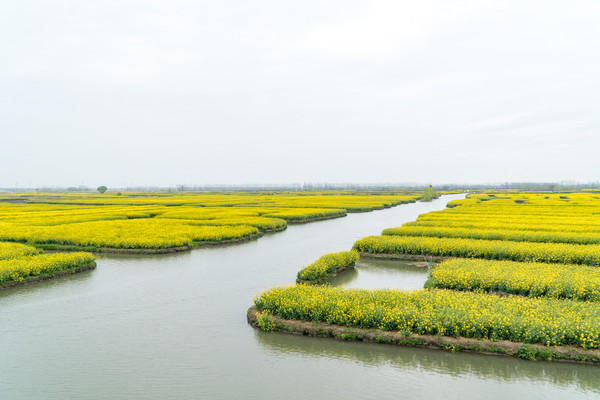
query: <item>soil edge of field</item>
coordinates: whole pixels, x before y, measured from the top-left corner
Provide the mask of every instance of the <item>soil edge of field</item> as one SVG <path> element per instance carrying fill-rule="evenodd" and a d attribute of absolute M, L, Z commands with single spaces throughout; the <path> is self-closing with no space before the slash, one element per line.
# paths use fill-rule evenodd
<path fill-rule="evenodd" d="M 322 337 L 340 340 L 383 343 L 404 346 L 447 350 L 454 352 L 458 351 L 494 355 L 510 356 L 532 361 L 552 361 L 580 363 L 600 366 L 600 350 L 590 350 L 569 346 L 559 346 L 549 347 L 537 344 L 505 341 L 495 341 L 457 337 L 412 334 L 406 335 L 397 331 L 386 331 L 378 329 L 366 329 L 315 322 L 283 319 L 276 316 L 270 316 L 272 323 L 269 330 L 292 334 Z M 254 327 L 261 329 L 258 318 L 263 314 L 254 306 L 247 310 L 247 322 Z"/>

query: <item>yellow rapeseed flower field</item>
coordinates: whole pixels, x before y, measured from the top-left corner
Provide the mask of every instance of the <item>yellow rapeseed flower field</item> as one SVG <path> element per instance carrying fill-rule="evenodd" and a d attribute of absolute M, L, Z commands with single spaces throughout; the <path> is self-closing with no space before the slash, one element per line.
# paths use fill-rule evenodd
<path fill-rule="evenodd" d="M 34 247 L 18 243 L 8 243 L 0 242 L 0 260 L 9 259 L 22 256 L 37 254 L 39 251 Z"/>
<path fill-rule="evenodd" d="M 0 260 L 0 284 L 12 281 L 19 282 L 29 277 L 62 271 L 83 266 L 94 262 L 94 258 L 92 254 L 83 252 L 73 252 L 75 253 L 42 254 L 23 256 L 7 259 Z"/>
<path fill-rule="evenodd" d="M 151 219 L 113 220 L 33 227 L 13 224 L 0 223 L 0 240 L 17 240 L 35 244 L 53 244 L 132 249 L 156 249 L 189 246 L 205 242 L 215 242 L 250 237 L 259 233 L 258 228 L 243 225 L 231 226 L 208 226 L 186 220 L 160 219 Z"/>
<path fill-rule="evenodd" d="M 589 349 L 600 348 L 600 202 L 600 196 L 591 193 L 543 194 L 473 194 L 466 199 L 451 202 L 446 210 L 425 214 L 399 228 L 387 228 L 381 236 L 371 236 L 358 240 L 353 247 L 354 251 L 376 254 L 414 254 L 456 257 L 433 267 L 425 290 L 406 292 L 394 290 L 357 290 L 299 285 L 294 287 L 274 288 L 259 295 L 255 300 L 256 307 L 265 313 L 291 319 L 323 322 L 351 327 L 372 328 L 422 334 L 445 335 L 542 344 L 547 346 L 574 345 Z M 503 292 L 501 297 L 487 292 Z"/>
<path fill-rule="evenodd" d="M 371 236 L 359 240 L 355 243 L 353 249 L 360 252 L 367 253 L 428 255 L 448 257 L 480 258 L 496 260 L 505 260 L 539 262 L 580 264 L 591 265 L 600 265 L 600 245 L 582 245 L 558 243 L 538 243 L 495 240 L 481 240 L 471 239 L 403 236 Z"/>
<path fill-rule="evenodd" d="M 19 282 L 29 277 L 56 272 L 81 266 L 92 263 L 94 260 L 93 256 L 89 253 L 49 254 L 42 254 L 37 248 L 25 244 L 0 242 L 0 285 L 9 282 Z"/>
<path fill-rule="evenodd" d="M 548 345 L 574 345 L 589 349 L 600 348 L 600 303 L 545 298 L 501 297 L 486 294 L 443 290 L 422 290 L 407 292 L 396 290 L 372 290 L 342 289 L 322 286 L 297 285 L 288 287 L 276 287 L 260 294 L 255 300 L 256 307 L 260 310 L 282 318 L 329 323 L 351 327 L 374 328 L 420 334 L 454 336 L 494 340 L 505 340 Z"/>
<path fill-rule="evenodd" d="M 400 228 L 390 228 L 383 231 L 381 235 L 400 236 L 420 236 L 431 237 L 464 238 L 490 240 L 500 240 L 526 242 L 559 243 L 590 244 L 600 244 L 600 229 L 595 232 L 586 231 L 580 232 L 571 232 L 560 230 L 560 226 L 552 225 L 558 231 L 550 230 L 539 230 L 491 229 L 483 227 L 476 229 L 472 227 L 450 227 L 446 226 L 404 226 Z"/>
<path fill-rule="evenodd" d="M 257 237 L 262 232 L 279 231 L 286 228 L 288 222 L 301 222 L 345 216 L 347 212 L 370 211 L 417 200 L 421 194 L 411 192 L 358 194 L 354 192 L 344 193 L 319 192 L 299 193 L 250 193 L 236 192 L 214 193 L 205 192 L 157 193 L 129 192 L 125 194 L 108 192 L 104 194 L 94 193 L 43 193 L 5 194 L 0 205 L 0 240 L 26 242 L 40 246 L 63 245 L 91 248 L 126 249 L 163 249 L 179 247 L 188 247 L 201 243 L 227 242 Z"/>
<path fill-rule="evenodd" d="M 430 287 L 470 291 L 500 292 L 535 297 L 544 297 L 567 298 L 584 301 L 600 301 L 600 268 L 578 265 L 573 265 L 521 262 L 479 260 L 467 259 L 451 259 L 443 262 L 433 268 L 425 287 Z"/>
<path fill-rule="evenodd" d="M 358 253 L 353 251 L 342 251 L 344 252 L 330 253 L 326 254 L 318 258 L 316 261 L 300 270 L 297 275 L 297 279 L 301 281 L 307 281 L 313 283 L 320 283 L 330 275 L 341 269 L 353 266 L 358 261 L 359 257 Z"/>

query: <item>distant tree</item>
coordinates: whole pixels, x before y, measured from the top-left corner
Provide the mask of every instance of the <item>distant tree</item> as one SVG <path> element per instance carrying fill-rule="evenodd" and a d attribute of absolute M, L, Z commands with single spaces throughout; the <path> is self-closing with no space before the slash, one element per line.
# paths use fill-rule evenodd
<path fill-rule="evenodd" d="M 425 188 L 422 196 L 421 201 L 428 202 L 439 197 L 439 196 L 433 187 L 430 185 L 431 186 Z"/>
<path fill-rule="evenodd" d="M 101 193 L 102 195 L 107 189 L 107 187 L 105 186 L 99 186 L 97 189 L 97 191 Z"/>

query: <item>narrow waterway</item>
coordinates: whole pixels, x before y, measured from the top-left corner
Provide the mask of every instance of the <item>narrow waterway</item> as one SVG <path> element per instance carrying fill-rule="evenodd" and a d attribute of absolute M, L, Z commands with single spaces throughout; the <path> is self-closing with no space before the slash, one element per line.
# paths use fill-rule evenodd
<path fill-rule="evenodd" d="M 429 262 L 425 261 L 410 261 L 378 259 L 368 259 L 362 259 L 356 263 L 356 266 L 328 280 L 328 283 L 334 286 L 339 286 L 347 288 L 376 289 L 377 288 L 389 288 L 406 290 L 421 289 L 427 279 Z"/>
<path fill-rule="evenodd" d="M 299 269 L 324 253 L 349 249 L 356 239 L 415 219 L 419 214 L 444 208 L 446 202 L 463 196 L 453 195 L 428 203 L 416 203 L 364 214 L 351 214 L 345 218 L 291 226 L 286 231 L 270 235 L 249 243 L 162 256 L 102 256 L 95 271 L 0 292 L 0 399 L 319 399 L 365 399 L 432 398 L 489 399 L 528 398 L 559 399 L 598 398 L 600 394 L 600 369 L 591 366 L 541 362 L 534 363 L 508 358 L 347 342 L 257 331 L 246 323 L 246 311 L 256 294 L 275 285 L 292 284 Z M 422 267 L 406 265 L 395 271 L 393 262 L 364 260 L 348 275 L 341 274 L 336 284 L 364 287 L 420 287 L 424 275 Z"/>

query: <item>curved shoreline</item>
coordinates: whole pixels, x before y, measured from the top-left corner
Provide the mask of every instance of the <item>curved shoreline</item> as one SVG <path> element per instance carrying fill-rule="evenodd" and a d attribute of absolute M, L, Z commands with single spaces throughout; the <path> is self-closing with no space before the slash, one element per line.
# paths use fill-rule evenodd
<path fill-rule="evenodd" d="M 328 220 L 331 219 L 342 218 L 347 216 L 347 213 L 339 215 L 333 215 L 318 217 L 314 217 L 306 219 L 298 220 L 286 220 L 287 224 L 290 225 L 294 225 L 308 223 L 312 222 Z M 276 217 L 279 218 L 284 219 L 286 218 Z"/>
<path fill-rule="evenodd" d="M 190 250 L 192 247 L 188 246 L 184 246 L 169 248 L 157 249 L 111 248 L 88 246 L 65 245 L 53 244 L 35 244 L 34 247 L 44 250 L 44 252 L 72 252 L 85 251 L 95 253 L 122 254 L 161 254 L 181 252 Z"/>
<path fill-rule="evenodd" d="M 17 286 L 30 284 L 52 279 L 64 276 L 82 272 L 95 269 L 97 265 L 95 261 L 93 262 L 76 267 L 58 271 L 43 274 L 34 276 L 27 277 L 20 281 L 11 281 L 0 284 L 0 290 L 1 290 Z"/>
<path fill-rule="evenodd" d="M 412 334 L 406 335 L 397 331 L 386 331 L 378 329 L 364 329 L 356 327 L 348 327 L 318 322 L 285 319 L 270 315 L 270 330 L 291 334 L 330 338 L 338 340 L 393 344 L 400 346 L 439 349 L 455 352 L 459 351 L 484 354 L 515 357 L 532 361 L 543 360 L 587 364 L 600 366 L 600 350 L 588 350 L 571 346 L 549 347 L 537 344 L 529 344 L 520 342 L 498 341 L 457 337 Z M 247 312 L 247 322 L 255 328 L 262 329 L 259 325 L 259 319 L 263 314 L 253 305 Z"/>
<path fill-rule="evenodd" d="M 262 236 L 262 231 L 261 233 L 241 238 L 218 241 L 210 241 L 198 242 L 191 246 L 182 246 L 166 248 L 113 248 L 107 247 L 85 246 L 35 243 L 30 245 L 45 251 L 56 252 L 81 251 L 88 251 L 94 253 L 121 254 L 165 254 L 181 252 L 192 250 L 194 248 L 199 248 L 213 246 L 226 245 L 240 243 L 255 240 Z"/>
<path fill-rule="evenodd" d="M 355 266 L 355 263 L 351 264 L 353 265 L 349 265 L 341 267 L 330 273 L 318 280 L 302 280 L 297 278 L 296 281 L 297 284 L 301 284 L 316 285 L 324 283 L 329 279 L 336 276 L 338 274 L 351 268 Z"/>

